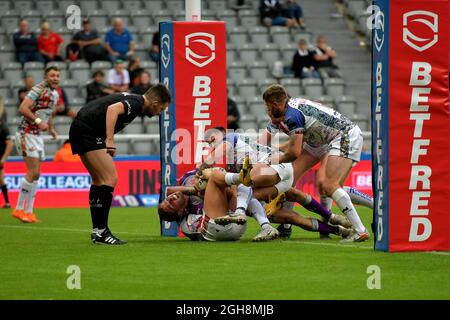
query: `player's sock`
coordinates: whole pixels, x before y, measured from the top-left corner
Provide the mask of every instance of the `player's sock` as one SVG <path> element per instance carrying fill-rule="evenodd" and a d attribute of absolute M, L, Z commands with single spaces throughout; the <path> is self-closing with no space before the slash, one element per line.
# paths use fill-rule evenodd
<path fill-rule="evenodd" d="M 27 199 L 28 195 L 31 191 L 32 185 L 33 184 L 29 182 L 24 178 L 23 177 L 22 183 L 20 189 L 18 200 L 16 207 L 16 210 L 24 210 L 25 200 Z"/>
<path fill-rule="evenodd" d="M 253 193 L 251 187 L 243 186 L 245 185 L 240 184 L 237 188 L 237 197 L 236 212 L 242 212 L 244 215 L 248 207 L 249 203 L 252 198 Z"/>
<path fill-rule="evenodd" d="M 266 224 L 270 224 L 270 223 L 265 213 L 264 208 L 260 202 L 256 199 L 254 199 L 254 198 L 250 200 L 248 207 L 248 209 L 261 227 Z"/>
<path fill-rule="evenodd" d="M 101 215 L 102 205 L 100 201 L 100 186 L 92 185 L 91 184 L 89 195 L 89 201 L 91 216 L 92 221 L 93 231 L 98 231 L 98 220 Z"/>
<path fill-rule="evenodd" d="M 98 224 L 98 229 L 104 229 L 108 227 L 108 221 L 109 213 L 112 201 L 114 188 L 110 186 L 104 185 L 103 185 L 99 187 L 99 197 L 102 205 L 101 210 L 102 208 L 101 213 L 99 218 L 97 222 Z"/>
<path fill-rule="evenodd" d="M 225 176 L 225 181 L 229 186 L 233 185 L 237 185 L 240 184 L 240 177 L 239 173 L 226 173 Z"/>
<path fill-rule="evenodd" d="M 374 204 L 373 203 L 373 198 L 370 196 L 352 187 L 346 186 L 342 187 L 347 193 L 350 197 L 353 204 L 365 206 L 365 207 L 373 209 Z"/>
<path fill-rule="evenodd" d="M 7 185 L 5 184 L 1 186 L 1 190 L 6 204 L 9 204 L 9 200 L 8 193 Z"/>
<path fill-rule="evenodd" d="M 339 228 L 335 226 L 327 225 L 329 224 L 316 220 L 318 219 L 311 218 L 312 222 L 312 227 L 313 231 L 318 231 L 321 233 L 327 234 L 331 233 L 335 234 L 339 234 Z"/>
<path fill-rule="evenodd" d="M 363 232 L 366 230 L 359 217 L 353 205 L 349 195 L 345 191 L 343 188 L 339 188 L 333 193 L 332 197 L 344 215 L 346 215 L 348 219 L 352 224 L 352 225 L 357 232 Z"/>
<path fill-rule="evenodd" d="M 331 210 L 333 199 L 330 198 L 324 195 L 320 195 L 320 204 L 325 208 L 330 211 L 332 211 Z"/>
<path fill-rule="evenodd" d="M 307 195 L 307 198 L 304 204 L 302 204 L 303 207 L 312 212 L 314 212 L 318 214 L 324 218 L 327 222 L 329 220 L 332 214 L 330 210 L 328 210 L 313 198 L 309 195 Z"/>
<path fill-rule="evenodd" d="M 31 185 L 30 191 L 27 196 L 27 200 L 25 208 L 25 213 L 29 214 L 33 213 L 34 199 L 35 201 L 36 194 L 38 187 L 38 180 L 34 181 L 33 182 Z"/>

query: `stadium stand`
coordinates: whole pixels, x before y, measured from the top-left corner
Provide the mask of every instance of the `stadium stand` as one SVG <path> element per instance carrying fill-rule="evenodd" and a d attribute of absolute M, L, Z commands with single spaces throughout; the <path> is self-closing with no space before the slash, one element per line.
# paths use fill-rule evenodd
<path fill-rule="evenodd" d="M 366 10 L 371 1 L 361 0 L 344 0 L 328 1 L 302 0 L 301 4 L 308 29 L 273 26 L 269 28 L 261 25 L 258 8 L 259 1 L 249 1 L 250 5 L 240 9 L 236 8 L 234 0 L 202 1 L 203 20 L 225 20 L 227 27 L 227 70 L 229 94 L 235 101 L 242 116 L 240 122 L 241 129 L 264 128 L 266 124 L 264 107 L 260 97 L 265 87 L 275 82 L 285 85 L 291 95 L 316 99 L 351 117 L 365 130 L 370 129 L 369 88 L 371 79 L 367 74 L 370 64 L 370 58 L 365 47 L 360 49 L 358 36 L 370 41 L 370 33 L 365 25 L 368 14 Z M 89 18 L 93 27 L 98 30 L 103 44 L 105 34 L 110 28 L 114 18 L 120 17 L 136 42 L 136 56 L 141 58 L 143 68 L 150 73 L 152 82 L 158 82 L 158 65 L 149 58 L 149 50 L 154 33 L 158 31 L 158 22 L 171 19 L 184 20 L 184 0 L 107 0 L 103 1 L 87 0 L 19 0 L 0 0 L 0 9 L 2 13 L 0 23 L 0 93 L 5 99 L 11 133 L 16 132 L 19 119 L 17 112 L 17 89 L 22 86 L 22 77 L 27 74 L 32 74 L 36 82 L 41 80 L 45 65 L 38 62 L 28 62 L 23 67 L 16 61 L 12 36 L 22 18 L 28 19 L 30 30 L 38 34 L 41 22 L 48 21 L 54 30 L 64 38 L 64 47 L 68 44 L 77 30 L 68 30 L 65 24 L 66 8 L 70 5 L 80 5 L 82 18 Z M 338 54 L 335 62 L 343 74 L 343 78 L 315 79 L 295 79 L 290 69 L 298 41 L 303 38 L 313 45 L 318 35 L 324 35 Z M 109 61 L 95 61 L 90 65 L 84 60 L 53 62 L 61 68 L 61 85 L 68 95 L 70 105 L 77 110 L 85 103 L 86 87 L 94 70 L 101 70 L 106 73 L 113 67 Z M 157 140 L 150 143 L 131 139 L 121 141 L 119 153 L 133 152 L 139 154 L 157 153 L 160 149 Z M 142 123 L 138 121 L 127 128 L 123 134 L 159 134 L 157 119 L 146 119 Z M 57 124 L 61 134 L 68 134 L 68 117 Z M 48 145 L 48 155 L 60 146 Z M 349 21 L 353 22 L 354 28 L 349 28 Z"/>

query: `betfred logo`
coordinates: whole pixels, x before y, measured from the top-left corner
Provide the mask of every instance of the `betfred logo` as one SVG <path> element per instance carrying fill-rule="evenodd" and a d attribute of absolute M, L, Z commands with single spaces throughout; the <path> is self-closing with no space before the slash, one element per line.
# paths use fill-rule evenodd
<path fill-rule="evenodd" d="M 165 69 L 167 69 L 168 66 L 170 62 L 170 37 L 168 34 L 164 34 L 162 37 L 161 42 L 161 60 Z"/>
<path fill-rule="evenodd" d="M 207 65 L 215 59 L 215 36 L 209 33 L 199 32 L 189 34 L 185 38 L 185 45 L 186 47 L 185 52 L 185 56 L 187 60 L 196 66 L 201 68 Z"/>
<path fill-rule="evenodd" d="M 374 22 L 375 36 L 374 38 L 375 46 L 378 52 L 380 52 L 383 46 L 384 42 L 384 37 L 385 19 L 384 14 L 382 11 L 378 11 L 375 15 Z"/>
<path fill-rule="evenodd" d="M 429 11 L 417 10 L 408 12 L 403 15 L 403 41 L 412 48 L 420 52 L 425 51 L 438 42 L 438 15 Z"/>

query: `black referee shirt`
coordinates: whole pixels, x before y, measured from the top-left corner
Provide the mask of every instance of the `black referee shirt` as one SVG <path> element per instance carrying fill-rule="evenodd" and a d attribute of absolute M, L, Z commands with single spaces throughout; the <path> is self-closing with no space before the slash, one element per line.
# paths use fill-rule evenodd
<path fill-rule="evenodd" d="M 77 114 L 75 121 L 92 135 L 102 137 L 106 137 L 106 115 L 108 106 L 118 102 L 123 102 L 125 113 L 118 115 L 117 121 L 114 129 L 114 133 L 121 131 L 126 126 L 134 120 L 138 116 L 142 116 L 143 114 L 144 99 L 142 95 L 138 95 L 126 93 L 115 93 L 92 101 L 81 108 Z"/>

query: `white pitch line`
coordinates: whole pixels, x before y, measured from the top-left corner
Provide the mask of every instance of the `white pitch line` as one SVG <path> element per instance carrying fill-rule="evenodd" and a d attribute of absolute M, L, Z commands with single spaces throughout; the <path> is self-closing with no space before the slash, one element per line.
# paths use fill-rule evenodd
<path fill-rule="evenodd" d="M 362 249 L 369 250 L 373 250 L 372 247 L 359 246 L 350 244 L 332 243 L 320 242 L 313 242 L 297 240 L 289 240 L 280 242 L 288 244 L 292 243 L 312 245 L 326 246 L 343 247 Z M 91 233 L 91 230 L 78 229 L 64 228 L 37 227 L 28 226 L 6 225 L 0 225 L 0 228 L 6 228 L 21 229 L 32 230 L 59 231 Z M 150 236 L 146 233 L 141 233 L 121 231 L 115 231 L 115 233 L 144 236 Z M 439 255 L 450 256 L 450 252 L 432 251 L 428 251 L 426 252 L 416 252 L 419 253 L 423 253 L 434 254 Z"/>

